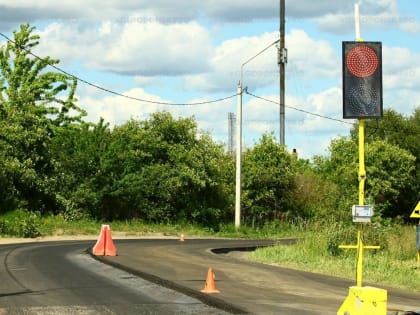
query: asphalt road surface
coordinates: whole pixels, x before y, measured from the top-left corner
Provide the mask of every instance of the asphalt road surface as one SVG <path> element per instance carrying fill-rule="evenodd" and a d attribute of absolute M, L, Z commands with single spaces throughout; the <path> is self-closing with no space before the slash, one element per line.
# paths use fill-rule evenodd
<path fill-rule="evenodd" d="M 223 311 L 208 306 L 195 299 L 175 291 L 164 288 L 102 263 L 92 258 L 86 251 L 92 242 L 62 242 L 58 243 L 44 243 L 13 245 L 0 245 L 0 255 L 2 262 L 0 269 L 0 314 L 40 314 L 44 315 L 55 314 L 79 314 L 83 315 L 100 314 L 223 314 Z"/>
<path fill-rule="evenodd" d="M 268 244 L 264 241 L 206 240 L 188 240 L 181 242 L 173 240 L 114 240 L 119 255 L 115 257 L 95 257 L 107 263 L 103 264 L 86 253 L 86 249 L 94 245 L 93 241 L 83 242 L 37 243 L 14 245 L 0 245 L 0 256 L 3 262 L 0 267 L 0 314 L 187 314 L 224 314 L 228 313 L 275 314 L 335 314 L 347 295 L 348 287 L 354 283 L 342 279 L 249 262 L 239 259 L 225 248 L 250 249 Z M 393 309 L 408 310 L 420 309 L 420 295 L 388 288 L 388 307 Z M 215 270 L 216 285 L 220 293 L 211 295 L 201 293 L 209 266 Z M 216 254 L 210 249 L 219 249 L 222 254 Z"/>
<path fill-rule="evenodd" d="M 354 285 L 354 282 L 335 277 L 326 276 L 256 263 L 237 259 L 237 255 L 223 254 L 216 255 L 211 249 L 238 248 L 247 248 L 251 249 L 256 246 L 264 246 L 268 243 L 264 241 L 210 240 L 187 240 L 183 243 L 176 240 L 149 240 L 119 241 L 115 242 L 119 255 L 115 257 L 101 257 L 100 259 L 165 286 L 179 290 L 218 307 L 222 307 L 225 302 L 225 309 L 233 313 L 306 315 L 311 314 L 335 314 L 348 294 L 348 287 Z M 415 294 L 393 289 L 388 288 L 388 310 L 420 310 L 420 294 Z M 214 269 L 216 277 L 216 285 L 220 293 L 212 295 L 204 295 L 198 292 L 203 288 L 207 270 L 210 266 Z M 220 250 L 217 252 L 229 252 Z"/>

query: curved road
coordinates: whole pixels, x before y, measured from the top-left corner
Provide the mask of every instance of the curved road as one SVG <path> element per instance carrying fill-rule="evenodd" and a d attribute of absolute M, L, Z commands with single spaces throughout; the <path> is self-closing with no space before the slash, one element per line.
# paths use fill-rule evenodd
<path fill-rule="evenodd" d="M 222 292 L 216 295 L 212 295 L 207 299 L 199 294 L 194 296 L 206 302 L 214 302 L 217 307 L 224 307 L 219 302 L 227 302 L 226 309 L 234 313 L 268 314 L 291 314 L 295 315 L 318 314 L 335 314 L 344 300 L 348 293 L 348 287 L 354 285 L 354 282 L 339 278 L 255 263 L 238 259 L 229 255 L 216 255 L 209 249 L 262 246 L 267 245 L 267 241 L 209 240 L 187 240 L 183 243 L 176 240 L 139 240 L 135 241 L 115 241 L 118 251 L 118 257 L 103 257 L 99 259 L 149 279 L 163 285 L 171 287 L 191 295 L 203 288 L 207 268 L 212 267 L 215 271 L 217 289 Z M 420 310 L 420 295 L 394 289 L 386 288 L 388 292 L 388 310 Z M 229 309 L 229 304 L 237 307 Z M 294 240 L 280 240 L 284 242 L 289 242 Z"/>
<path fill-rule="evenodd" d="M 95 257 L 108 264 L 101 264 L 86 253 L 86 249 L 95 243 L 91 241 L 84 242 L 36 243 L 17 245 L 0 245 L 0 255 L 3 263 L 0 269 L 0 314 L 227 314 L 223 310 L 233 313 L 276 314 L 335 314 L 347 294 L 348 287 L 354 283 L 342 279 L 243 261 L 230 254 L 215 255 L 210 249 L 219 248 L 251 248 L 267 245 L 262 241 L 213 240 L 188 240 L 181 242 L 173 240 L 114 240 L 118 253 L 117 257 Z M 388 308 L 411 310 L 420 309 L 420 295 L 388 288 Z M 220 294 L 208 295 L 201 293 L 209 266 L 215 270 L 216 284 Z M 133 275 L 138 275 L 152 282 L 145 281 Z"/>
<path fill-rule="evenodd" d="M 35 243 L 15 245 L 0 245 L 0 254 L 2 262 L 0 269 L 0 314 L 40 314 L 44 315 L 53 314 L 173 314 L 223 314 L 220 310 L 209 307 L 194 299 L 174 291 L 166 289 L 122 271 L 99 262 L 86 253 L 86 249 L 92 246 L 92 242 L 82 242 L 41 243 Z"/>

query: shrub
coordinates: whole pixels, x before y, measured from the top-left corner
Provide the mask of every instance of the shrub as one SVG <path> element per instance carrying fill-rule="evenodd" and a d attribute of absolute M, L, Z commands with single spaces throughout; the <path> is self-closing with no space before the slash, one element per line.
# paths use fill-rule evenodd
<path fill-rule="evenodd" d="M 0 222 L 0 231 L 2 235 L 6 235 L 18 237 L 33 238 L 41 236 L 40 228 L 40 221 L 39 214 L 22 209 L 19 209 L 15 211 L 8 214 L 7 217 Z"/>
<path fill-rule="evenodd" d="M 357 245 L 357 234 L 358 228 L 357 224 L 347 225 L 337 222 L 332 227 L 328 229 L 327 242 L 327 249 L 330 254 L 334 256 L 342 254 L 343 250 L 339 248 L 339 245 Z M 373 222 L 375 223 L 364 225 L 363 228 L 363 232 L 362 236 L 364 245 L 368 245 L 381 246 L 380 250 L 387 249 L 388 245 L 387 234 L 389 230 L 389 226 L 382 224 L 378 222 Z"/>

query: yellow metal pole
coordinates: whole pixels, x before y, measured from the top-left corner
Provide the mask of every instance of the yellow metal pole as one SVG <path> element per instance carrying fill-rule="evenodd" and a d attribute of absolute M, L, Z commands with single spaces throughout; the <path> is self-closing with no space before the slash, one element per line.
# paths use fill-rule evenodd
<path fill-rule="evenodd" d="M 356 279 L 356 285 L 359 287 L 363 286 L 362 285 L 362 280 L 363 260 L 363 247 L 364 249 L 363 242 L 362 234 L 363 232 L 363 228 L 361 223 L 360 222 L 358 227 L 357 246 L 357 260 Z"/>
<path fill-rule="evenodd" d="M 365 163 L 364 140 L 365 122 L 362 118 L 359 121 L 359 175 L 358 173 L 359 181 L 359 205 L 364 205 L 364 193 L 366 176 Z M 356 283 L 358 287 L 362 287 L 363 258 L 363 251 L 364 247 L 363 240 L 363 226 L 360 222 L 358 226 L 357 247 L 357 256 Z"/>
<path fill-rule="evenodd" d="M 364 192 L 366 176 L 365 163 L 364 140 L 365 122 L 362 118 L 359 121 L 359 175 L 359 205 L 364 205 Z"/>

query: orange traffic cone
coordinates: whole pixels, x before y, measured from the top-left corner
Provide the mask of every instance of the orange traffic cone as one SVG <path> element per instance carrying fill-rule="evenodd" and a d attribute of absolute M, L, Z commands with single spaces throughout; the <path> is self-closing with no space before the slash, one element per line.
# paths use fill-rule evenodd
<path fill-rule="evenodd" d="M 112 256 L 116 256 L 117 254 L 116 248 L 113 242 L 111 234 L 109 225 L 102 225 L 101 227 L 101 231 L 98 239 L 95 245 L 93 246 L 92 251 L 93 254 L 99 256 L 105 256 L 103 255 Z"/>
<path fill-rule="evenodd" d="M 186 241 L 185 240 L 185 237 L 183 233 L 182 235 L 181 233 L 179 241 L 182 242 Z"/>
<path fill-rule="evenodd" d="M 109 225 L 108 225 L 106 230 L 105 239 L 105 248 L 104 252 L 106 256 L 115 256 L 117 255 L 117 251 L 112 239 L 111 233 Z"/>
<path fill-rule="evenodd" d="M 97 256 L 103 256 L 105 253 L 105 235 L 106 231 L 104 227 L 104 225 L 102 225 L 99 237 L 96 243 L 93 247 L 92 249 L 92 253 Z"/>
<path fill-rule="evenodd" d="M 201 292 L 209 294 L 216 293 L 220 293 L 220 291 L 216 289 L 215 282 L 215 275 L 212 268 L 209 268 L 207 275 L 207 279 L 206 280 L 204 289 L 201 290 Z"/>

